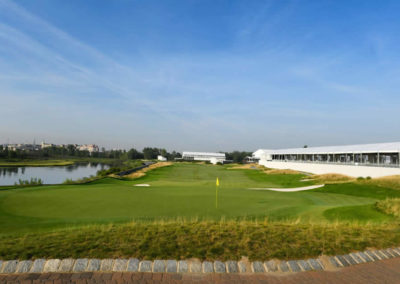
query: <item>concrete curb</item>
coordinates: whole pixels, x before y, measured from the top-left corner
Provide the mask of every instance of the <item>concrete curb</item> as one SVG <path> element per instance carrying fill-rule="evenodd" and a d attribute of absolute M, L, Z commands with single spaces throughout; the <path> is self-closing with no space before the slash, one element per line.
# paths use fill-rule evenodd
<path fill-rule="evenodd" d="M 212 262 L 208 261 L 201 262 L 197 260 L 156 260 L 152 261 L 146 260 L 141 261 L 135 258 L 125 259 L 89 259 L 85 258 L 79 259 L 55 259 L 17 260 L 0 261 L 0 274 L 28 273 L 75 272 L 79 273 L 84 272 L 133 272 L 166 273 L 230 273 L 234 274 L 241 273 L 289 273 L 306 271 L 329 270 L 370 262 L 393 258 L 400 257 L 400 248 L 389 248 L 389 249 L 360 252 L 334 256 L 322 256 L 316 259 L 298 260 L 282 261 L 276 260 L 247 262 L 241 261 L 225 261 L 227 262 L 216 261 Z"/>

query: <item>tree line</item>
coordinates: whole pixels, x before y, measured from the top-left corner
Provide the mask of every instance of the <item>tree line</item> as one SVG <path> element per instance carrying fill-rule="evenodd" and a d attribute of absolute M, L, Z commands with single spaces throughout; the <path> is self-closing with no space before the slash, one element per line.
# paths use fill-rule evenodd
<path fill-rule="evenodd" d="M 177 151 L 168 152 L 165 148 L 146 147 L 141 151 L 134 148 L 128 150 L 105 150 L 104 148 L 99 152 L 80 151 L 73 145 L 68 145 L 65 147 L 60 147 L 54 146 L 36 150 L 10 150 L 2 145 L 0 145 L 0 159 L 8 159 L 12 160 L 27 159 L 38 159 L 61 158 L 72 158 L 76 157 L 81 158 L 104 158 L 124 160 L 149 159 L 147 160 L 157 159 L 158 154 L 170 160 L 174 160 L 183 156 Z M 225 152 L 227 161 L 228 159 L 236 163 L 242 163 L 247 156 L 251 156 L 252 152 L 240 151 L 235 151 L 231 152 Z"/>
<path fill-rule="evenodd" d="M 81 151 L 76 148 L 75 145 L 68 145 L 65 147 L 52 146 L 37 150 L 11 150 L 0 144 L 0 159 L 36 159 L 59 158 L 71 158 L 75 157 L 92 158 L 102 158 L 119 159 L 123 160 L 128 159 L 157 159 L 158 154 L 165 157 L 169 160 L 173 160 L 176 158 L 181 158 L 181 154 L 175 151 L 169 152 L 166 149 L 146 147 L 141 151 L 137 150 L 133 148 L 127 151 L 125 150 L 106 150 L 102 147 L 102 151 L 98 152 Z"/>

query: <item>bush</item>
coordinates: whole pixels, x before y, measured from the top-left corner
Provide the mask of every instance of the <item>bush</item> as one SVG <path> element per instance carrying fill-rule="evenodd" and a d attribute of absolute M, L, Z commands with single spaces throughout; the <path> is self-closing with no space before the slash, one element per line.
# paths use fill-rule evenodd
<path fill-rule="evenodd" d="M 43 183 L 43 181 L 39 178 L 32 178 L 29 180 L 25 180 L 19 179 L 18 183 L 16 182 L 13 184 L 16 186 L 33 186 L 42 185 Z"/>

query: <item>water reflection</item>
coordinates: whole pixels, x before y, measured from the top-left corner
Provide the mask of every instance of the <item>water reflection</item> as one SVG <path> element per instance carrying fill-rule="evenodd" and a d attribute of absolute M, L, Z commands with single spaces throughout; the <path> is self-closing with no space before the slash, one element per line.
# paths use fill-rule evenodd
<path fill-rule="evenodd" d="M 20 179 L 25 180 L 29 180 L 32 178 L 39 178 L 43 180 L 45 184 L 58 184 L 63 182 L 67 179 L 75 180 L 97 174 L 97 171 L 110 168 L 109 166 L 104 164 L 98 163 L 78 163 L 71 165 L 64 166 L 42 167 L 0 167 L 0 185 L 12 185 Z"/>

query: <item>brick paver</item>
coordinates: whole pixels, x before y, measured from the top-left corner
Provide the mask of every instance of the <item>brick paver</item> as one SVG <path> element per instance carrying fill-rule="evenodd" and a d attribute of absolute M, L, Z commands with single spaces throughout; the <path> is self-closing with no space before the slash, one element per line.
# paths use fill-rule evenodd
<path fill-rule="evenodd" d="M 29 284 L 38 283 L 82 283 L 86 284 L 95 283 L 162 283 L 170 284 L 179 283 L 217 283 L 221 284 L 226 283 L 248 283 L 289 284 L 294 283 L 298 284 L 342 283 L 383 284 L 400 283 L 400 258 L 394 258 L 347 267 L 331 271 L 310 271 L 306 272 L 281 274 L 275 273 L 245 274 L 236 273 L 228 274 L 215 273 L 203 274 L 155 273 L 127 272 L 102 273 L 100 272 L 70 273 L 40 273 L 4 274 L 0 275 L 0 283 L 25 283 Z"/>

